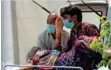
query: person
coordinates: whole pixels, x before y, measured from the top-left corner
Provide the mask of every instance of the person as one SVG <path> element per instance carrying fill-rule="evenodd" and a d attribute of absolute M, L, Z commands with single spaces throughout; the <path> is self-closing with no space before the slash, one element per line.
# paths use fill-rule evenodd
<path fill-rule="evenodd" d="M 55 13 L 53 12 L 52 14 L 51 12 L 47 18 L 47 29 L 41 33 L 38 37 L 37 42 L 37 46 L 32 47 L 32 48 L 28 53 L 26 59 L 27 64 L 32 64 L 33 56 L 35 55 L 36 51 L 41 50 L 39 49 L 49 50 L 56 49 L 55 45 L 59 46 L 58 45 L 59 43 L 62 47 L 62 52 L 63 52 L 68 48 L 66 47 L 69 35 L 68 32 L 67 32 L 64 30 L 62 30 L 62 24 L 61 19 L 62 21 L 61 17 L 60 17 Z M 24 68 L 27 69 L 29 68 Z M 61 48 L 60 46 L 59 48 Z M 59 42 L 60 41 L 62 42 Z"/>
<path fill-rule="evenodd" d="M 63 21 L 62 20 L 56 13 L 50 13 L 48 17 L 47 18 L 47 29 L 41 33 L 38 37 L 37 42 L 37 47 L 39 47 L 43 49 L 53 50 L 51 49 L 53 49 L 52 45 L 53 45 L 56 39 L 56 37 L 58 34 L 57 35 L 56 30 L 58 29 L 59 32 L 60 30 L 61 29 L 57 28 L 56 27 L 56 23 L 60 24 L 59 25 L 60 28 L 63 28 L 61 27 L 60 26 L 61 25 L 59 21 Z M 61 36 L 61 40 L 58 41 L 62 41 L 60 43 L 62 47 L 61 51 L 64 52 L 67 48 L 67 44 L 69 37 L 68 31 L 67 33 L 65 30 L 62 30 L 61 34 L 60 38 Z"/>
<path fill-rule="evenodd" d="M 73 42 L 74 40 L 78 38 L 78 37 L 82 35 L 91 36 L 99 36 L 99 31 L 97 27 L 93 24 L 86 22 L 82 22 L 82 12 L 78 7 L 74 6 L 66 6 L 60 9 L 60 15 L 61 15 L 63 19 L 63 23 L 65 27 L 71 29 L 70 40 L 69 38 L 68 45 L 68 51 L 72 48 Z"/>
<path fill-rule="evenodd" d="M 100 53 L 92 51 L 89 47 L 88 42 L 89 44 L 90 40 L 91 40 L 95 37 L 81 36 L 77 39 L 76 38 L 75 45 L 74 44 L 71 50 L 67 52 L 61 53 L 59 51 L 55 52 L 52 51 L 54 50 L 48 50 L 40 49 L 36 47 L 33 47 L 31 52 L 29 52 L 27 57 L 31 57 L 29 59 L 32 59 L 32 63 L 29 65 L 41 65 L 45 66 L 43 65 L 48 66 L 77 66 L 81 67 L 85 70 L 91 70 L 95 68 L 96 64 L 97 64 L 101 61 L 102 57 Z M 38 70 L 76 70 L 74 69 L 58 68 L 44 67 L 40 67 L 36 68 L 36 67 L 33 69 Z M 34 68 L 30 67 L 29 68 L 31 70 Z M 23 68 L 26 70 L 29 69 L 27 68 Z M 32 52 L 33 51 L 35 52 Z M 30 55 L 31 53 L 31 56 Z"/>

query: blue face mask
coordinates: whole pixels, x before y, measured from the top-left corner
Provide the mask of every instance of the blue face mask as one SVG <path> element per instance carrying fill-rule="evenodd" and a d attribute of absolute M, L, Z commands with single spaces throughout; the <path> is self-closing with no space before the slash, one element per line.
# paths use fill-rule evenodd
<path fill-rule="evenodd" d="M 67 28 L 72 29 L 72 28 L 75 24 L 75 22 L 69 22 L 66 18 L 64 21 L 63 19 L 64 26 Z"/>
<path fill-rule="evenodd" d="M 51 24 L 47 24 L 47 32 L 50 33 L 54 33 L 55 31 L 55 26 Z"/>

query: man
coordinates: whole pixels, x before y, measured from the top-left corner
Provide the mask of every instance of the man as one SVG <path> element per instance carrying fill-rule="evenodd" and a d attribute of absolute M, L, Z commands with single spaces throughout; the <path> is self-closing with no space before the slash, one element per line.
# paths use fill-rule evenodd
<path fill-rule="evenodd" d="M 60 14 L 63 18 L 63 22 L 65 27 L 71 29 L 70 41 L 69 39 L 68 44 L 68 52 L 72 47 L 73 43 L 75 39 L 82 35 L 91 36 L 98 36 L 99 34 L 99 30 L 98 29 L 95 25 L 88 23 L 84 22 L 83 24 L 82 19 L 82 11 L 77 7 L 71 6 L 67 6 L 65 7 L 60 9 Z"/>
<path fill-rule="evenodd" d="M 56 40 L 57 43 L 57 38 L 60 39 L 60 38 L 62 39 L 58 41 L 62 41 L 58 43 L 61 44 L 62 48 L 63 49 L 61 49 L 63 53 L 67 48 L 68 37 L 69 38 L 68 32 L 64 31 L 63 29 L 61 33 L 60 30 L 62 29 L 61 25 L 62 26 L 61 22 L 62 24 L 62 20 L 59 16 L 58 17 L 56 13 L 50 13 L 47 19 L 47 29 L 38 36 L 37 43 L 37 47 L 39 47 L 43 49 L 51 50 L 54 48 L 52 46 Z"/>
<path fill-rule="evenodd" d="M 89 44 L 88 43 L 95 37 L 82 36 L 78 36 L 80 37 L 76 39 L 72 48 L 69 52 L 63 53 L 57 58 L 56 63 L 55 65 L 58 66 L 78 66 L 83 68 L 83 70 L 90 70 L 97 69 L 96 65 L 102 60 L 102 57 L 100 53 L 96 52 L 89 48 Z M 64 69 L 56 69 L 59 70 L 76 70 L 74 69 L 66 69 L 62 68 Z"/>

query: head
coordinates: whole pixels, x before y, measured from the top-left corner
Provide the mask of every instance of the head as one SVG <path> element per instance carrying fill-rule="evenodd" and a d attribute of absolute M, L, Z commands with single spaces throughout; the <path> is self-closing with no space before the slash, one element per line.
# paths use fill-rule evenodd
<path fill-rule="evenodd" d="M 57 16 L 57 14 L 55 13 L 50 13 L 47 18 L 47 29 L 48 33 L 55 33 L 55 29 L 56 31 L 55 27 L 55 23 Z"/>
<path fill-rule="evenodd" d="M 27 60 L 25 60 L 29 63 L 31 61 L 37 59 L 35 60 L 40 60 L 38 58 L 47 53 L 48 51 L 35 46 L 33 47 L 32 47 L 31 51 L 28 52 L 27 56 Z"/>
<path fill-rule="evenodd" d="M 60 9 L 60 14 L 63 18 L 65 22 L 63 23 L 70 23 L 70 27 L 68 28 L 71 28 L 75 26 L 75 25 L 78 26 L 79 26 L 82 21 L 82 11 L 77 7 L 71 6 L 67 6 L 65 7 Z M 69 24 L 65 24 L 66 28 L 68 25 Z"/>
<path fill-rule="evenodd" d="M 33 47 L 32 48 L 29 52 L 28 52 L 26 61 L 29 62 L 33 60 L 33 58 L 35 55 L 37 51 L 41 50 L 41 49 L 35 46 Z"/>
<path fill-rule="evenodd" d="M 57 17 L 57 14 L 55 13 L 50 13 L 47 18 L 47 24 L 50 24 L 55 25 L 55 21 Z"/>

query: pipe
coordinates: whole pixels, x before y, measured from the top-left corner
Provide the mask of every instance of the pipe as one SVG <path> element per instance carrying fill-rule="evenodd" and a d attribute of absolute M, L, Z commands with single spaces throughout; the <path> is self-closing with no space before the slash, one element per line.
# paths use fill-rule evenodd
<path fill-rule="evenodd" d="M 42 6 L 38 3 L 36 1 L 32 0 L 32 1 L 44 10 L 48 13 L 50 13 L 50 11 L 46 9 L 46 8 Z"/>
<path fill-rule="evenodd" d="M 99 16 L 101 17 L 103 15 L 101 15 L 96 11 L 88 5 L 82 0 L 81 0 L 82 2 L 83 3 L 90 9 L 94 12 Z"/>
<path fill-rule="evenodd" d="M 83 68 L 81 67 L 69 66 L 50 66 L 38 65 L 30 65 L 32 66 L 26 65 L 28 66 L 24 65 L 5 65 L 5 67 L 11 66 L 12 67 L 47 67 L 60 68 L 65 68 L 78 69 L 83 70 Z"/>

